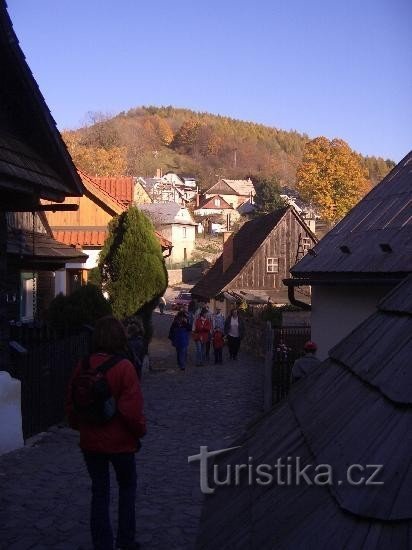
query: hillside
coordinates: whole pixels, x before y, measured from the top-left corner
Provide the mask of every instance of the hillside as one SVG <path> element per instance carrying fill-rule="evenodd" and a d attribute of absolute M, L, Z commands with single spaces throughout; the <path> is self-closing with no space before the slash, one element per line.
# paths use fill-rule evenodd
<path fill-rule="evenodd" d="M 201 188 L 205 188 L 215 182 L 217 177 L 243 178 L 249 175 L 276 176 L 282 185 L 294 186 L 296 169 L 302 157 L 303 147 L 309 136 L 293 131 L 286 131 L 251 122 L 236 120 L 222 116 L 171 107 L 149 107 L 131 109 L 112 117 L 93 114 L 88 125 L 76 130 L 64 131 L 63 136 L 77 166 L 92 175 L 112 175 L 125 174 L 135 176 L 153 176 L 158 168 L 167 171 L 193 175 L 198 178 Z M 372 184 L 376 184 L 395 165 L 392 161 L 374 157 L 361 157 L 363 163 L 368 170 Z"/>

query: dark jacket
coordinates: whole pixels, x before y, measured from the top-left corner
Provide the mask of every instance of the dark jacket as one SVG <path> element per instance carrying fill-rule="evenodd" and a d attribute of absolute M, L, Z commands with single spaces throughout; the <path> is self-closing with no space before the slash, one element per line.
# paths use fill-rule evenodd
<path fill-rule="evenodd" d="M 139 381 L 134 367 L 128 359 L 121 359 L 117 364 L 107 371 L 106 376 L 112 395 L 116 399 L 117 412 L 111 421 L 102 425 L 93 425 L 81 422 L 73 409 L 72 394 L 72 386 L 73 380 L 82 366 L 81 361 L 77 366 L 69 383 L 66 404 L 66 410 L 70 426 L 80 431 L 80 448 L 86 451 L 102 453 L 124 453 L 135 452 L 138 447 L 138 441 L 146 432 L 146 425 L 143 410 L 143 398 Z M 107 361 L 110 355 L 101 353 L 97 353 L 90 356 L 90 368 L 95 368 Z"/>
<path fill-rule="evenodd" d="M 313 369 L 317 366 L 321 364 L 321 361 L 315 356 L 311 353 L 307 353 L 302 357 L 298 359 L 294 362 L 291 373 L 291 381 L 294 382 L 304 377 Z"/>
<path fill-rule="evenodd" d="M 188 319 L 184 319 L 180 320 L 175 319 L 172 324 L 170 328 L 169 334 L 169 338 L 174 346 L 177 348 L 183 348 L 188 347 L 190 339 L 191 325 Z"/>
<path fill-rule="evenodd" d="M 134 336 L 128 339 L 128 346 L 130 353 L 130 360 L 134 365 L 136 369 L 139 379 L 141 378 L 141 373 L 144 359 L 145 355 L 145 344 L 144 340 L 142 336 Z"/>
<path fill-rule="evenodd" d="M 244 336 L 245 330 L 245 325 L 243 320 L 239 315 L 238 317 L 239 337 L 241 340 Z M 230 331 L 231 318 L 231 314 L 226 319 L 225 323 L 224 330 L 225 335 L 228 335 Z"/>

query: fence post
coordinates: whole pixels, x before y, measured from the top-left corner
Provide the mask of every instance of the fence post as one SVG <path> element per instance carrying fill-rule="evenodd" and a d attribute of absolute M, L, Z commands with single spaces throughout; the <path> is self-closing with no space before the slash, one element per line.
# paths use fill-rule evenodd
<path fill-rule="evenodd" d="M 272 379 L 273 357 L 273 348 L 274 332 L 270 322 L 267 320 L 266 327 L 266 349 L 265 353 L 264 374 L 264 411 L 267 412 L 271 409 L 272 405 Z"/>

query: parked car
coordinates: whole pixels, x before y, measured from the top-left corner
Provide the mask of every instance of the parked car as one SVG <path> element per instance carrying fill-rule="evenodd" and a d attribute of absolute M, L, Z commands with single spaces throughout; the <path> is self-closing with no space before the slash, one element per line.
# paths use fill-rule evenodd
<path fill-rule="evenodd" d="M 177 310 L 183 308 L 187 310 L 188 306 L 192 299 L 192 297 L 190 293 L 181 291 L 183 292 L 179 292 L 178 296 L 171 302 L 172 309 Z"/>

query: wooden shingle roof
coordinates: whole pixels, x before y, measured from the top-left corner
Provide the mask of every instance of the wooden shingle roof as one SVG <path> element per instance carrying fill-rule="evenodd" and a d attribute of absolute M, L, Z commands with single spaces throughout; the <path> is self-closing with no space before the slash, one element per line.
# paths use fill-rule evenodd
<path fill-rule="evenodd" d="M 19 192 L 31 194 L 47 199 L 61 201 L 67 196 L 80 196 L 84 190 L 71 158 L 23 54 L 6 8 L 6 2 L 2 0 L 0 4 L 0 64 L 2 68 L 2 77 L 0 81 L 0 116 L 1 120 L 0 137 L 0 187 L 10 189 L 15 193 Z"/>
<path fill-rule="evenodd" d="M 253 457 L 253 464 L 275 464 L 279 457 L 291 465 L 291 483 L 280 485 L 275 482 L 269 485 L 248 484 L 244 477 L 240 486 L 219 487 L 214 495 L 206 498 L 197 548 L 202 549 L 289 550 L 356 549 L 369 550 L 412 549 L 412 466 L 412 370 L 409 365 L 412 354 L 412 275 L 379 303 L 378 311 L 366 320 L 330 352 L 330 357 L 294 386 L 287 400 L 283 401 L 261 420 L 239 441 L 232 444 L 241 446 L 216 463 L 221 464 L 248 464 L 248 457 Z M 309 485 L 301 479 L 301 484 L 295 482 L 297 456 L 302 468 L 311 464 L 311 473 L 318 464 L 330 465 L 333 476 L 331 485 Z M 384 484 L 349 483 L 347 473 L 350 465 L 361 465 L 365 470 L 353 470 L 354 482 L 373 473 L 366 465 L 384 465 L 376 479 Z"/>
<path fill-rule="evenodd" d="M 373 189 L 315 246 L 313 255 L 307 255 L 290 270 L 295 277 L 314 276 L 324 273 L 345 274 L 361 273 L 378 274 L 402 273 L 406 274 L 412 272 L 412 151 Z"/>

